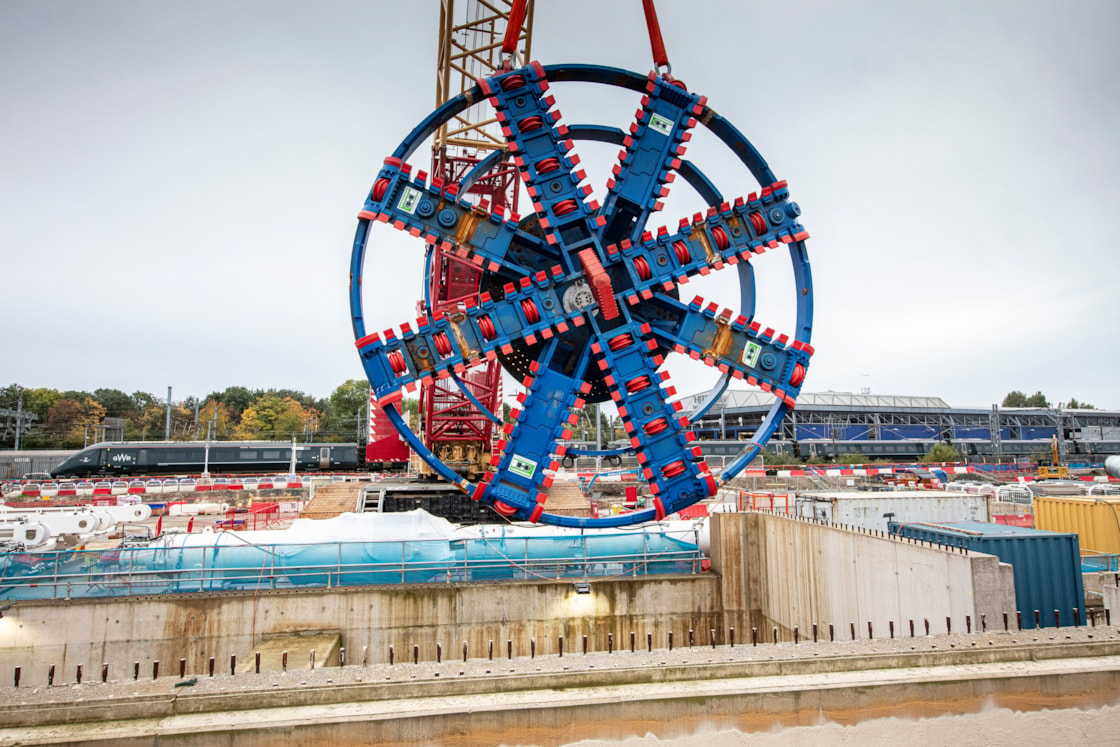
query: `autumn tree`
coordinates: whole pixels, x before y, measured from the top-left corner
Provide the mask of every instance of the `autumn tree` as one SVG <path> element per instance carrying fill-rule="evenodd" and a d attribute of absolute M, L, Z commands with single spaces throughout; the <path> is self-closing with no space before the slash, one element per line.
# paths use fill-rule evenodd
<path fill-rule="evenodd" d="M 199 429 L 200 437 L 216 440 L 229 438 L 233 431 L 236 423 L 229 407 L 213 399 L 208 399 L 199 409 Z"/>
<path fill-rule="evenodd" d="M 165 432 L 166 407 L 158 402 L 152 402 L 144 406 L 140 414 L 131 420 L 133 427 L 130 432 L 136 433 L 139 440 L 162 440 Z"/>
<path fill-rule="evenodd" d="M 195 440 L 196 434 L 193 401 L 188 401 L 176 406 L 171 407 L 171 440 L 176 441 L 188 441 Z"/>
<path fill-rule="evenodd" d="M 272 430 L 275 438 L 287 438 L 298 434 L 308 432 L 310 423 L 318 421 L 318 411 L 313 408 L 306 408 L 292 397 L 285 397 L 280 400 L 281 405 L 272 421 L 273 425 Z"/>
<path fill-rule="evenodd" d="M 163 441 L 167 430 L 167 409 L 165 403 L 154 402 L 144 407 L 142 412 L 130 419 L 132 426 L 125 433 L 133 434 L 141 440 Z M 171 407 L 170 439 L 174 441 L 187 441 L 194 440 L 195 432 L 193 407 L 179 405 Z"/>
<path fill-rule="evenodd" d="M 234 431 L 234 438 L 241 440 L 268 439 L 286 439 L 305 433 L 310 419 L 318 417 L 318 412 L 313 409 L 306 409 L 297 401 L 290 397 L 281 398 L 273 394 L 264 394 L 242 412 L 240 423 Z"/>
<path fill-rule="evenodd" d="M 365 380 L 351 379 L 338 386 L 327 399 L 321 427 L 325 437 L 351 440 L 357 433 L 359 419 L 365 416 L 368 407 L 369 385 Z"/>
<path fill-rule="evenodd" d="M 252 406 L 248 406 L 242 413 L 238 424 L 234 429 L 232 436 L 234 440 L 255 440 L 260 439 L 264 425 L 260 417 Z"/>
<path fill-rule="evenodd" d="M 325 405 L 313 396 L 297 390 L 287 389 L 281 389 L 277 390 L 268 390 L 264 395 L 273 395 L 282 399 L 291 399 L 297 402 L 302 407 L 308 410 L 322 411 Z"/>
<path fill-rule="evenodd" d="M 56 390 L 44 388 L 29 389 L 24 391 L 24 408 L 30 410 L 38 416 L 40 422 L 45 422 L 49 409 L 62 400 L 62 394 Z"/>
<path fill-rule="evenodd" d="M 129 416 L 134 412 L 135 402 L 131 396 L 117 389 L 100 388 L 93 391 L 93 398 L 105 409 L 107 417 L 118 418 L 124 418 Z"/>
<path fill-rule="evenodd" d="M 137 413 L 141 412 L 147 407 L 152 404 L 158 404 L 159 400 L 153 395 L 149 393 L 140 391 L 136 391 L 131 396 L 133 411 Z"/>
<path fill-rule="evenodd" d="M 220 392 L 214 392 L 208 395 L 206 399 L 216 401 L 225 406 L 235 420 L 239 420 L 244 410 L 253 403 L 255 396 L 249 389 L 239 386 L 231 386 Z"/>
<path fill-rule="evenodd" d="M 66 448 L 78 448 L 85 445 L 87 440 L 95 440 L 97 435 L 95 428 L 105 416 L 105 408 L 89 396 L 79 399 L 61 399 L 48 410 L 45 426 L 45 431 Z"/>

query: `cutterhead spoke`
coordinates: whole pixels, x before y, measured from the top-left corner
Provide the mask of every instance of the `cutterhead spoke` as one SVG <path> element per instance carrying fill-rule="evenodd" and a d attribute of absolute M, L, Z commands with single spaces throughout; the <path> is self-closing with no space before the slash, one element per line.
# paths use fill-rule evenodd
<path fill-rule="evenodd" d="M 551 257 L 552 264 L 559 259 L 559 253 L 540 238 L 518 228 L 519 215 L 506 216 L 501 207 L 488 211 L 465 202 L 454 184 L 445 186 L 437 177 L 430 181 L 422 170 L 413 177 L 411 167 L 395 158 L 388 158 L 358 215 L 359 220 L 384 223 L 441 248 L 480 269 L 515 277 L 532 274 L 531 266 L 524 261 L 526 256 L 541 257 L 537 265 Z"/>
<path fill-rule="evenodd" d="M 587 246 L 601 220 L 595 215 L 599 207 L 596 202 L 587 203 L 584 198 L 591 193 L 591 186 L 580 184 L 586 177 L 585 172 L 576 169 L 580 159 L 573 151 L 573 143 L 551 96 L 543 68 L 536 62 L 527 67 L 483 80 L 479 83 L 497 112 L 511 152 L 525 182 L 548 243 L 563 246 L 568 256 L 567 270 L 572 271 L 577 267 L 574 254 Z"/>
<path fill-rule="evenodd" d="M 678 170 L 697 117 L 702 113 L 706 98 L 692 93 L 651 72 L 641 104 L 629 129 L 607 185 L 608 190 L 601 213 L 607 219 L 600 233 L 603 243 L 616 243 L 624 239 L 635 241 L 640 237 L 651 214 L 660 209 Z"/>
<path fill-rule="evenodd" d="M 399 399 L 403 392 L 413 391 L 417 383 L 427 378 L 443 379 L 480 364 L 483 359 L 493 360 L 500 354 L 512 354 L 514 344 L 536 345 L 586 325 L 586 316 L 578 309 L 565 313 L 559 291 L 542 275 L 539 280 L 524 277 L 520 283 L 506 283 L 503 301 L 497 302 L 487 293 L 483 293 L 478 304 L 469 299 L 462 311 L 450 314 L 436 313 L 379 333 L 365 335 L 355 342 L 378 403 L 385 404 Z"/>
<path fill-rule="evenodd" d="M 491 459 L 492 468 L 477 485 L 472 495 L 475 499 L 486 502 L 503 515 L 533 522 L 539 521 L 543 513 L 547 490 L 551 485 L 572 434 L 570 427 L 578 420 L 578 411 L 584 407 L 583 395 L 590 388 L 582 380 L 588 357 L 586 353 L 571 376 L 549 366 L 557 345 L 554 339 L 548 343 L 522 383 L 525 389 L 517 398 L 518 407 L 511 411 L 511 422 L 504 426 L 502 439 L 498 443 Z"/>
<path fill-rule="evenodd" d="M 794 408 L 814 349 L 807 343 L 789 337 L 759 323 L 697 296 L 688 304 L 660 294 L 653 303 L 661 310 L 660 319 L 674 319 L 671 323 L 661 322 L 651 331 L 659 343 L 721 372 L 771 393 L 790 408 Z"/>
<path fill-rule="evenodd" d="M 631 331 L 617 329 L 600 334 L 591 348 L 602 371 L 639 461 L 644 476 L 649 482 L 658 519 L 715 492 L 716 484 L 698 448 L 688 445 L 696 438 L 678 414 L 681 405 L 668 399 L 676 394 L 672 386 L 663 386 L 669 374 L 658 370 L 663 360 L 656 354 L 657 342 L 650 337 L 651 329 L 648 324 Z"/>
<path fill-rule="evenodd" d="M 790 199 L 786 182 L 778 182 L 757 193 L 712 207 L 708 211 L 680 220 L 677 232 L 671 233 L 664 226 L 655 236 L 646 231 L 638 242 L 625 241 L 607 246 L 609 261 L 619 261 L 625 268 L 633 284 L 626 294 L 626 302 L 632 305 L 649 298 L 658 289 L 669 290 L 679 284 L 687 283 L 690 277 L 707 275 L 712 271 L 753 259 L 769 250 L 804 241 L 810 237 L 797 219 L 801 209 Z"/>

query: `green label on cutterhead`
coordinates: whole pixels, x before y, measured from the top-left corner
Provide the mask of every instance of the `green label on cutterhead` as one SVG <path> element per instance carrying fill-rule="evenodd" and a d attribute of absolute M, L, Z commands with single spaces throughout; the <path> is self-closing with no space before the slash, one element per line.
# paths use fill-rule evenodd
<path fill-rule="evenodd" d="M 655 114 L 651 114 L 650 125 L 649 123 L 650 128 L 662 134 L 667 136 L 671 133 L 673 126 L 673 122 L 665 117 Z"/>
<path fill-rule="evenodd" d="M 415 213 L 420 200 L 421 193 L 417 190 L 406 187 L 403 192 L 397 206 L 398 209 L 411 215 Z"/>
<path fill-rule="evenodd" d="M 513 473 L 531 480 L 538 465 L 533 461 L 520 456 L 514 455 L 511 461 L 509 469 Z"/>
<path fill-rule="evenodd" d="M 753 342 L 747 342 L 742 355 L 742 362 L 745 366 L 753 368 L 757 364 L 761 351 L 761 346 Z"/>

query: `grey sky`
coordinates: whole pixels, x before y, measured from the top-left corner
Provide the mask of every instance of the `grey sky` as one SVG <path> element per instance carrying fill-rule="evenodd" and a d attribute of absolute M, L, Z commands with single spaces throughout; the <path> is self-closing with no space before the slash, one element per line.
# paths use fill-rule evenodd
<path fill-rule="evenodd" d="M 325 395 L 342 380 L 362 376 L 352 342 L 346 294 L 348 262 L 357 211 L 382 159 L 433 106 L 438 2 L 67 2 L 0 0 L 0 263 L 4 353 L 0 382 L 87 390 L 103 386 L 201 395 L 228 386 L 291 387 Z M 1117 298 L 1120 174 L 1120 53 L 1112 38 L 1120 23 L 1116 2 L 661 2 L 657 4 L 674 72 L 752 139 L 803 208 L 816 287 L 815 359 L 805 389 L 941 396 L 954 405 L 988 405 L 1012 388 L 1120 408 Z M 591 62 L 647 71 L 651 60 L 639 1 L 538 0 L 533 56 L 544 63 Z M 377 329 L 412 320 L 420 285 L 422 245 L 386 233 L 371 252 L 366 314 Z M 566 120 L 626 126 L 635 101 L 566 86 L 556 94 Z M 793 295 L 782 261 L 760 262 L 761 318 L 781 327 Z M 733 195 L 757 188 L 699 139 L 690 153 Z M 733 306 L 732 288 L 720 278 L 695 291 Z M 693 392 L 708 372 L 677 367 L 678 389 Z M 601 192 L 609 158 L 591 151 L 591 183 Z M 663 221 L 677 222 L 670 202 Z"/>

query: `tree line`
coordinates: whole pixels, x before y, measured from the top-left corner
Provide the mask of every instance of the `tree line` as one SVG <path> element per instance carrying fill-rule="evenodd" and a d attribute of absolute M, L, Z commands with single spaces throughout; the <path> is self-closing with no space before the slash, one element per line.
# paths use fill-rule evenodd
<path fill-rule="evenodd" d="M 369 389 L 365 380 L 350 379 L 337 386 L 325 399 L 292 389 L 251 389 L 234 385 L 199 398 L 192 396 L 171 405 L 170 440 L 279 440 L 364 442 Z M 129 394 L 117 389 L 103 388 L 87 391 L 27 387 L 12 383 L 0 389 L 0 450 L 15 447 L 16 411 L 22 401 L 23 418 L 19 427 L 21 449 L 72 449 L 112 437 L 122 437 L 128 441 L 163 440 L 167 431 L 167 401 L 147 392 L 139 391 Z M 1015 389 L 1004 398 L 1001 407 L 1052 407 L 1048 399 L 1041 391 L 1029 396 Z M 600 412 L 601 435 L 604 445 L 621 434 L 621 421 Z M 401 407 L 415 429 L 418 423 L 417 400 L 404 399 Z M 585 421 L 581 420 L 578 435 L 583 438 L 594 437 L 594 418 L 589 407 Z M 1055 405 L 1066 409 L 1095 409 L 1093 405 L 1074 399 Z M 122 422 L 123 430 L 111 427 Z"/>
<path fill-rule="evenodd" d="M 202 440 L 281 440 L 362 442 L 365 438 L 365 421 L 369 390 L 366 381 L 352 378 L 338 386 L 324 399 L 292 389 L 253 389 L 234 385 L 199 398 L 192 396 L 171 404 L 169 438 L 177 441 Z M 20 449 L 72 449 L 122 434 L 115 426 L 123 420 L 123 438 L 128 441 L 163 440 L 167 429 L 167 401 L 142 390 L 129 394 L 117 389 L 100 388 L 91 392 L 28 387 L 13 384 L 0 388 L 0 411 L 15 412 L 22 398 L 22 412 L 35 416 L 22 418 L 20 428 Z M 15 447 L 16 416 L 0 416 L 0 449 Z M 415 412 L 416 402 L 405 400 L 404 410 Z"/>
<path fill-rule="evenodd" d="M 1019 390 L 1013 390 L 1006 395 L 1000 407 L 1009 408 L 1019 407 L 1048 408 L 1052 407 L 1047 397 L 1041 391 L 1037 391 L 1032 395 L 1028 396 Z M 1064 409 L 1096 409 L 1093 405 L 1086 402 L 1081 402 L 1072 397 L 1068 402 L 1059 402 L 1055 406 Z"/>

